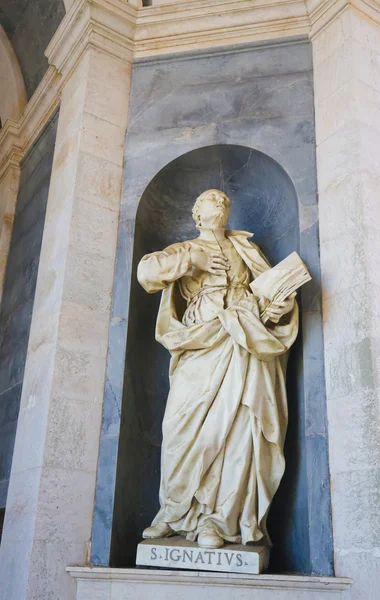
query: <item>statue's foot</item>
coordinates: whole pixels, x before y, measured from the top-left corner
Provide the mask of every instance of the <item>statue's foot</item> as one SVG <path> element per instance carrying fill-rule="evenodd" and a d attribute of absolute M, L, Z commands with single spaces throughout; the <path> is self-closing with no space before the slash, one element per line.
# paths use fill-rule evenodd
<path fill-rule="evenodd" d="M 204 548 L 211 548 L 213 549 L 222 547 L 224 544 L 224 539 L 213 529 L 209 528 L 203 530 L 199 533 L 197 542 L 198 542 L 199 547 Z"/>
<path fill-rule="evenodd" d="M 152 539 L 169 537 L 176 534 L 166 522 L 162 522 L 155 525 L 149 527 L 144 530 L 142 535 L 143 539 Z"/>

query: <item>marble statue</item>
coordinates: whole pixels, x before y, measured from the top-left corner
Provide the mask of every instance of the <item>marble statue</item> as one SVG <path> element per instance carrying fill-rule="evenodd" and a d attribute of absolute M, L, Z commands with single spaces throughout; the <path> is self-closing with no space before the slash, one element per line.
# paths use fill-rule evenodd
<path fill-rule="evenodd" d="M 287 424 L 287 403 L 285 381 L 288 350 L 296 339 L 298 328 L 298 309 L 294 293 L 282 301 L 266 302 L 266 319 L 261 319 L 263 299 L 252 293 L 249 284 L 271 267 L 258 247 L 250 241 L 252 234 L 242 231 L 226 230 L 230 207 L 230 199 L 220 190 L 208 190 L 199 196 L 193 208 L 193 218 L 200 233 L 196 239 L 173 244 L 164 250 L 144 256 L 138 267 L 138 280 L 149 294 L 163 290 L 156 328 L 156 339 L 171 352 L 170 389 L 163 424 L 162 460 L 160 494 L 160 509 L 150 526 L 142 533 L 145 539 L 163 538 L 178 534 L 198 543 L 201 548 L 220 548 L 225 542 L 270 544 L 266 524 L 269 509 L 284 472 L 285 465 L 283 447 Z"/>

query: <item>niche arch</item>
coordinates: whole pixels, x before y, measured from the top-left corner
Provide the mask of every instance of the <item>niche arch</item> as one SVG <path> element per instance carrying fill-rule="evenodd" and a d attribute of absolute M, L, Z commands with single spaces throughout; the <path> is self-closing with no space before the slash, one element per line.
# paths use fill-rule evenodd
<path fill-rule="evenodd" d="M 0 118 L 2 127 L 8 119 L 12 119 L 16 121 L 19 119 L 26 105 L 27 99 L 25 87 L 19 64 L 11 44 L 2 26 L 0 24 L 0 88 L 2 92 L 0 95 Z"/>
<path fill-rule="evenodd" d="M 124 289 L 128 288 L 129 309 L 124 379 L 114 497 L 105 489 L 108 441 L 104 437 L 100 448 L 92 559 L 93 564 L 102 564 L 101 554 L 104 543 L 104 502 L 112 506 L 107 518 L 112 530 L 109 564 L 119 567 L 133 567 L 137 543 L 141 540 L 141 531 L 148 525 L 158 509 L 158 492 L 160 469 L 161 424 L 168 390 L 169 353 L 154 340 L 154 330 L 160 294 L 147 295 L 136 281 L 136 266 L 144 254 L 164 247 L 176 241 L 195 237 L 197 233 L 191 217 L 191 209 L 196 196 L 207 188 L 220 188 L 230 196 L 232 203 L 230 227 L 253 232 L 255 241 L 274 264 L 294 250 L 303 255 L 300 246 L 299 202 L 295 188 L 289 176 L 282 166 L 267 154 L 245 146 L 220 144 L 194 149 L 176 158 L 159 170 L 134 201 L 130 198 L 120 225 L 122 261 L 133 254 L 133 259 L 126 266 Z M 286 473 L 272 507 L 268 524 L 274 545 L 271 557 L 271 571 L 331 574 L 332 558 L 329 483 L 326 479 L 327 455 L 308 442 L 307 429 L 313 430 L 312 419 L 305 409 L 308 398 L 305 388 L 315 374 L 310 357 L 310 337 L 318 346 L 313 351 L 323 356 L 323 345 L 317 316 L 312 334 L 308 325 L 300 334 L 290 356 L 288 374 L 289 426 L 285 450 L 287 461 Z M 322 518 L 321 546 L 315 550 L 311 509 L 320 499 L 321 488 L 324 495 L 322 505 L 327 514 Z M 318 284 L 316 279 L 307 292 L 299 295 L 302 310 L 306 312 L 312 309 Z M 320 462 L 313 477 L 324 477 L 323 481 L 310 481 L 309 462 L 315 467 L 315 459 Z M 104 414 L 108 419 L 111 404 L 106 389 Z M 324 552 L 322 568 L 313 557 L 313 552 Z M 314 235 L 310 242 L 306 259 L 311 255 L 318 238 Z M 325 536 L 329 540 L 331 553 L 326 555 Z M 114 301 L 120 304 L 120 293 Z"/>

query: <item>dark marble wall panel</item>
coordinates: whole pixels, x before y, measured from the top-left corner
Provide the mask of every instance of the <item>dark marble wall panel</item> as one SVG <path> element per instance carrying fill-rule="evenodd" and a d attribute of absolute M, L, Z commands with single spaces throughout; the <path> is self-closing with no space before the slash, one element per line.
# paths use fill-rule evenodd
<path fill-rule="evenodd" d="M 233 226 L 248 230 L 253 223 L 257 241 L 274 261 L 296 248 L 311 268 L 314 280 L 302 295 L 302 328 L 290 362 L 289 395 L 290 425 L 286 445 L 288 468 L 271 513 L 271 532 L 275 543 L 270 566 L 274 570 L 332 574 L 332 547 L 320 295 L 319 258 L 311 49 L 306 40 L 285 43 L 239 47 L 138 62 L 134 67 L 128 130 L 126 144 L 124 178 L 106 384 L 92 544 L 92 563 L 98 565 L 131 566 L 138 530 L 147 524 L 155 509 L 159 471 L 160 422 L 166 390 L 167 358 L 159 346 L 146 348 L 144 337 L 135 331 L 133 323 L 143 311 L 147 331 L 152 330 L 157 310 L 158 297 L 149 300 L 137 291 L 135 268 L 140 253 L 161 247 L 163 240 L 173 241 L 189 235 L 192 221 L 181 216 L 190 202 L 182 193 L 193 186 L 193 198 L 216 180 L 215 166 L 225 149 L 228 155 L 218 172 L 219 186 L 230 191 L 232 201 L 247 195 L 246 201 L 237 203 Z M 251 156 L 265 155 L 264 160 L 275 162 L 287 175 L 297 198 L 297 223 L 295 228 L 289 194 L 273 189 L 273 175 L 261 160 L 248 169 L 244 153 L 252 149 Z M 212 153 L 192 153 L 196 165 L 188 161 L 179 179 L 172 162 L 192 151 L 213 146 Z M 149 377 L 142 367 L 142 357 L 150 363 Z M 149 395 L 157 397 L 157 404 L 144 402 Z M 160 213 L 153 228 L 155 208 Z M 151 202 L 145 203 L 145 194 L 150 194 Z M 159 172 L 161 178 L 158 187 L 155 177 Z M 317 513 L 324 526 L 317 525 Z M 287 201 L 287 210 L 278 210 Z M 124 352 L 128 338 L 126 361 Z"/>
<path fill-rule="evenodd" d="M 48 62 L 44 52 L 65 14 L 64 0 L 0 0 L 0 22 L 11 41 L 23 75 L 28 98 L 32 95 L 48 67 Z"/>
<path fill-rule="evenodd" d="M 42 134 L 23 162 L 11 242 L 7 265 L 2 302 L 0 308 L 0 508 L 5 506 L 8 484 L 10 473 L 22 386 L 39 260 L 45 216 L 57 123 L 57 114 Z"/>

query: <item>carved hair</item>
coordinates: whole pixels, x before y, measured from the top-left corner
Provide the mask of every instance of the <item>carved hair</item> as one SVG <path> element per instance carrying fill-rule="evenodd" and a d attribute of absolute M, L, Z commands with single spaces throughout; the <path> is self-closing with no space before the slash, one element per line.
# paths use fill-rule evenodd
<path fill-rule="evenodd" d="M 197 226 L 201 225 L 200 208 L 203 201 L 207 199 L 211 199 L 215 201 L 216 207 L 220 207 L 221 206 L 225 209 L 229 211 L 230 209 L 230 200 L 227 195 L 223 192 L 219 190 L 215 189 L 211 189 L 202 193 L 196 200 L 192 210 L 192 216 Z"/>

